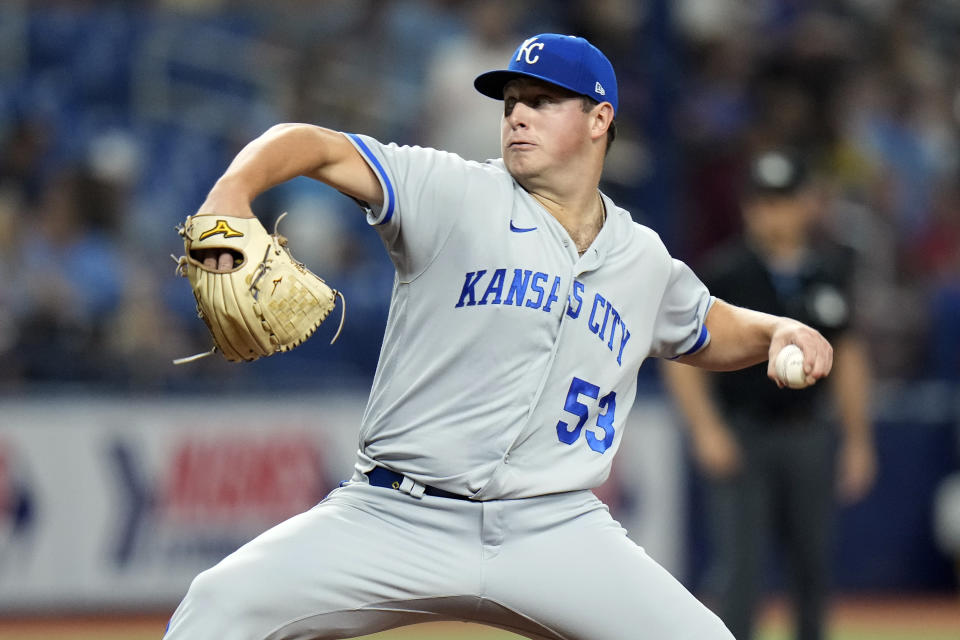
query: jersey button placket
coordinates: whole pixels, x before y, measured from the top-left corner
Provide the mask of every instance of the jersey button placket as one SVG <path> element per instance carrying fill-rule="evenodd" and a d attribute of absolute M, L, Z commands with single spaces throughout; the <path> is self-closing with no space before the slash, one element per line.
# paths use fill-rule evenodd
<path fill-rule="evenodd" d="M 567 291 L 566 302 L 558 307 L 560 316 L 551 356 L 546 366 L 528 418 L 536 414 L 536 409 L 539 404 L 555 362 L 565 327 L 570 319 L 567 313 L 573 289 L 574 280 L 578 274 L 574 269 L 570 269 L 567 274 L 568 287 Z M 530 427 L 529 420 L 518 433 L 516 437 L 502 457 L 501 467 L 509 465 L 510 456 L 517 442 Z M 564 244 L 568 244 L 568 240 L 563 240 Z"/>

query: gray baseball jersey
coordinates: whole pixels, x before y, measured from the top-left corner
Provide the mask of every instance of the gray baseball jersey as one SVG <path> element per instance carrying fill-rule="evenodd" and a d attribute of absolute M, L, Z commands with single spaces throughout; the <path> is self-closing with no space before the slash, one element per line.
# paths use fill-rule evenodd
<path fill-rule="evenodd" d="M 435 150 L 384 145 L 368 137 L 348 136 L 382 182 L 384 204 L 367 213 L 396 265 L 396 279 L 382 353 L 360 435 L 355 476 L 314 508 L 272 528 L 197 577 L 170 622 L 166 640 L 337 640 L 424 621 L 453 620 L 481 622 L 540 640 L 622 640 L 626 638 L 733 640 L 721 621 L 636 545 L 589 490 L 607 478 L 634 397 L 638 367 L 648 355 L 671 357 L 703 348 L 709 338 L 703 324 L 712 297 L 686 266 L 671 259 L 656 235 L 604 197 L 607 221 L 591 247 L 580 257 L 563 227 L 511 178 L 500 161 L 479 164 Z M 390 489 L 367 478 L 377 464 L 401 475 Z M 473 499 L 458 499 L 426 491 L 426 485 Z"/>
<path fill-rule="evenodd" d="M 380 179 L 385 202 L 367 217 L 378 230 L 396 267 L 396 278 L 381 358 L 361 430 L 358 471 L 367 472 L 377 463 L 425 484 L 480 499 L 525 497 L 597 487 L 607 478 L 635 395 L 638 368 L 647 356 L 672 357 L 702 348 L 709 340 L 703 321 L 713 298 L 687 266 L 670 257 L 657 235 L 603 196 L 608 220 L 588 251 L 580 258 L 563 226 L 511 177 L 499 160 L 480 165 L 438 150 L 382 144 L 370 137 L 348 135 Z"/>

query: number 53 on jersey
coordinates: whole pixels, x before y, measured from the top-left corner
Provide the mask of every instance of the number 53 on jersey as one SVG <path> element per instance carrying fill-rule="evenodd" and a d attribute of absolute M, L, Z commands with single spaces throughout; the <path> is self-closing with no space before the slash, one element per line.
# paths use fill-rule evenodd
<path fill-rule="evenodd" d="M 565 411 L 578 417 L 576 425 L 571 428 L 567 422 L 560 420 L 557 424 L 557 434 L 560 441 L 569 445 L 575 444 L 579 439 L 584 426 L 589 418 L 590 406 L 581 401 L 581 396 L 594 400 L 600 399 L 597 403 L 598 413 L 595 425 L 588 428 L 584 433 L 585 442 L 593 450 L 603 454 L 612 444 L 615 434 L 614 422 L 616 407 L 616 394 L 613 390 L 599 399 L 600 387 L 574 376 L 568 391 L 564 407 Z"/>

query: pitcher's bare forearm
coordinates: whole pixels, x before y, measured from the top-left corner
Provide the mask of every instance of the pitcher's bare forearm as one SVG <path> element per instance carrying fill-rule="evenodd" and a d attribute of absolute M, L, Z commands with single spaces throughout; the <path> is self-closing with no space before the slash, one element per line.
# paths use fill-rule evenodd
<path fill-rule="evenodd" d="M 828 375 L 832 367 L 833 349 L 819 332 L 797 321 L 735 306 L 717 299 L 708 313 L 705 323 L 712 339 L 707 347 L 696 353 L 678 359 L 683 363 L 711 370 L 726 371 L 741 369 L 769 359 L 768 376 L 775 378 L 772 362 L 776 354 L 787 344 L 795 344 L 803 351 L 806 373 L 816 380 Z"/>
<path fill-rule="evenodd" d="M 229 212 L 233 215 L 253 217 L 249 202 L 264 191 L 298 176 L 305 176 L 321 181 L 351 196 L 375 205 L 382 203 L 382 192 L 379 182 L 367 164 L 346 137 L 335 131 L 307 124 L 281 124 L 273 127 L 247 145 L 238 153 L 225 172 L 213 187 L 197 213 L 220 213 Z"/>

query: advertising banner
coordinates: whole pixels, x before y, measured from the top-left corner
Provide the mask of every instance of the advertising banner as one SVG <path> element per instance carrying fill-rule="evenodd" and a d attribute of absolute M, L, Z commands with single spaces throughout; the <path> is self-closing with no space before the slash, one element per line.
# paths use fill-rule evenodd
<path fill-rule="evenodd" d="M 175 606 L 195 575 L 271 526 L 318 503 L 340 481 L 351 476 L 365 396 L 341 394 L 261 398 L 225 396 L 128 400 L 62 398 L 4 403 L 0 427 L 0 613 L 60 608 L 89 611 Z M 670 569 L 679 569 L 682 518 L 678 436 L 660 404 L 639 402 L 609 483 L 598 491 L 624 525 L 649 553 Z"/>

